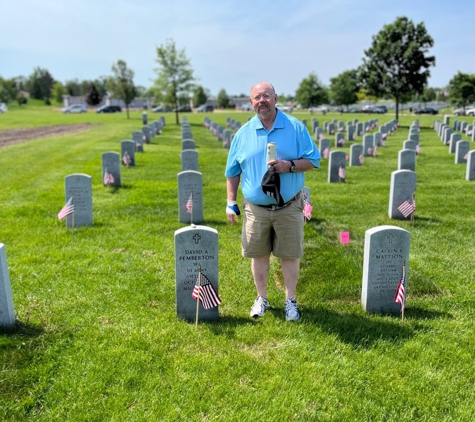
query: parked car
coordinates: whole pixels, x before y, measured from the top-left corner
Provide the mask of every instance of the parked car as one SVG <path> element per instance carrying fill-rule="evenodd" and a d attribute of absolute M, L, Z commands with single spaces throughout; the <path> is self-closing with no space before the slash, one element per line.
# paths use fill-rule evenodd
<path fill-rule="evenodd" d="M 361 112 L 366 113 L 384 114 L 385 112 L 386 114 L 387 110 L 385 106 L 373 105 L 365 105 L 361 111 Z"/>
<path fill-rule="evenodd" d="M 428 107 L 424 108 L 423 108 L 415 110 L 414 113 L 415 114 L 419 115 L 420 114 L 429 114 L 433 115 L 438 114 L 438 111 L 436 109 Z"/>
<path fill-rule="evenodd" d="M 163 106 L 159 105 L 154 108 L 151 109 L 151 112 L 170 112 L 171 110 L 171 108 L 167 106 Z"/>
<path fill-rule="evenodd" d="M 190 106 L 188 105 L 182 105 L 172 110 L 174 112 L 191 112 L 192 110 Z"/>
<path fill-rule="evenodd" d="M 72 105 L 68 107 L 63 108 L 62 111 L 62 112 L 66 114 L 75 113 L 86 113 L 87 111 L 87 107 L 81 104 L 75 104 L 77 105 Z"/>
<path fill-rule="evenodd" d="M 214 109 L 214 105 L 204 104 L 197 107 L 196 111 L 199 112 L 212 112 Z"/>
<path fill-rule="evenodd" d="M 457 109 L 452 112 L 453 115 L 457 116 L 461 116 L 466 115 L 466 111 L 467 109 L 466 107 L 462 107 L 462 108 Z"/>
<path fill-rule="evenodd" d="M 253 111 L 253 108 L 251 104 L 249 103 L 245 103 L 241 105 L 240 109 L 243 111 Z"/>
<path fill-rule="evenodd" d="M 4 103 L 0 103 L 0 113 L 4 113 L 8 111 L 7 105 Z"/>
<path fill-rule="evenodd" d="M 470 107 L 466 108 L 466 112 L 465 110 L 467 116 L 475 116 L 475 107 Z"/>
<path fill-rule="evenodd" d="M 102 106 L 97 109 L 96 108 L 96 113 L 110 113 L 121 112 L 122 110 L 120 106 L 110 105 L 106 105 Z"/>
<path fill-rule="evenodd" d="M 283 112 L 290 113 L 294 112 L 293 111 L 293 107 L 291 106 L 285 105 L 281 103 L 277 103 L 276 105 L 276 109 L 277 108 Z"/>

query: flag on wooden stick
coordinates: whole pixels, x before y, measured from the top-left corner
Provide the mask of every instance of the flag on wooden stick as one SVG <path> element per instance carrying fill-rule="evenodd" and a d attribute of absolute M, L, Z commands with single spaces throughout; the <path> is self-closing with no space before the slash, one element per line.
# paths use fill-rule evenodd
<path fill-rule="evenodd" d="M 112 174 L 111 174 L 107 169 L 104 174 L 103 182 L 104 186 L 112 185 L 115 181 L 115 180 Z"/>
<path fill-rule="evenodd" d="M 405 301 L 406 297 L 405 290 L 406 275 L 405 266 L 405 262 L 403 261 L 402 273 L 401 278 L 398 284 L 395 296 L 394 298 L 394 302 L 399 303 L 401 306 L 401 311 L 403 311 L 405 307 Z"/>
<path fill-rule="evenodd" d="M 130 156 L 128 152 L 126 151 L 125 150 L 122 160 L 124 164 L 124 165 L 128 166 L 130 165 L 132 161 Z"/>
<path fill-rule="evenodd" d="M 64 206 L 58 214 L 58 220 L 62 220 L 63 219 L 67 216 L 73 213 L 74 213 L 74 208 L 73 197 L 71 197 Z"/>
<path fill-rule="evenodd" d="M 346 171 L 345 167 L 341 164 L 339 167 L 338 172 L 338 174 L 340 181 L 345 182 L 346 176 Z"/>
<path fill-rule="evenodd" d="M 415 200 L 414 193 L 412 195 L 398 206 L 398 209 L 403 215 L 406 218 L 414 213 L 416 209 L 416 204 Z"/>
<path fill-rule="evenodd" d="M 192 213 L 193 205 L 193 200 L 192 193 L 190 193 L 190 196 L 186 204 L 186 207 L 187 213 Z"/>
<path fill-rule="evenodd" d="M 205 309 L 209 309 L 213 308 L 217 306 L 222 302 L 210 281 L 200 270 L 192 295 L 192 298 L 200 301 L 202 305 Z"/>

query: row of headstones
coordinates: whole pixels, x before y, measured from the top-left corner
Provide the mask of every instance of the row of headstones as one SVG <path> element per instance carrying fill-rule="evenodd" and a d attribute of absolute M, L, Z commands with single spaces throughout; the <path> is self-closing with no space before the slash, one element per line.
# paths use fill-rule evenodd
<path fill-rule="evenodd" d="M 91 226 L 93 224 L 92 201 L 92 177 L 85 174 L 77 173 L 65 176 L 65 193 L 66 203 L 72 196 L 74 200 L 74 213 L 66 217 L 67 227 Z M 0 243 L 0 327 L 9 327 L 15 325 L 15 317 L 11 287 L 6 256 L 5 245 Z M 161 131 L 166 122 L 162 116 L 161 120 L 149 125 L 143 127 L 141 132 L 134 132 L 133 137 L 134 141 L 127 140 L 121 142 L 121 155 L 123 159 L 123 164 L 132 166 L 135 165 L 135 151 L 143 152 L 143 143 L 150 143 L 150 138 L 161 132 Z M 116 152 L 107 152 L 102 154 L 102 168 L 104 179 L 108 175 L 112 175 L 114 181 L 113 186 L 121 186 L 120 167 L 120 155 Z"/>
<path fill-rule="evenodd" d="M 475 133 L 473 129 L 475 125 L 475 121 L 471 124 L 465 121 L 454 120 L 453 125 L 453 129 L 456 131 L 462 132 L 466 134 L 466 136 L 471 137 L 471 141 L 475 141 Z"/>
<path fill-rule="evenodd" d="M 358 122 L 358 118 L 351 121 L 347 121 L 346 128 L 346 137 L 349 142 L 354 141 L 356 136 L 362 136 L 367 132 L 374 130 L 379 124 L 378 120 L 374 119 L 364 122 Z M 315 141 L 325 137 L 325 131 L 329 134 L 334 134 L 333 127 L 334 123 L 325 122 L 323 127 L 318 126 L 318 122 L 316 122 L 317 126 L 315 126 L 314 131 Z M 398 124 L 397 120 L 394 119 L 380 126 L 377 133 L 381 134 L 380 135 L 383 141 L 390 133 L 394 131 Z M 344 130 L 340 130 L 335 133 L 335 142 L 337 146 L 344 146 L 345 139 Z M 341 125 L 343 122 L 339 122 Z"/>
<path fill-rule="evenodd" d="M 180 154 L 182 171 L 178 173 L 177 177 L 178 193 L 178 207 L 179 221 L 182 223 L 194 224 L 203 222 L 203 206 L 202 183 L 202 174 L 198 170 L 198 153 L 195 149 L 195 143 L 192 135 L 191 128 L 186 116 L 183 116 L 181 124 L 182 138 L 182 150 Z"/>
<path fill-rule="evenodd" d="M 121 154 L 111 151 L 102 154 L 102 166 L 103 182 L 104 186 L 121 187 L 121 164 L 127 166 L 135 166 L 135 152 L 144 152 L 144 144 L 150 144 L 152 139 L 156 136 L 162 133 L 163 127 L 165 124 L 165 118 L 162 116 L 161 118 L 146 126 L 142 127 L 141 131 L 132 131 L 132 140 L 125 140 L 121 141 Z"/>
<path fill-rule="evenodd" d="M 121 141 L 121 153 L 111 151 L 103 153 L 101 157 L 102 167 L 102 181 L 104 186 L 118 187 L 122 187 L 121 172 L 121 164 L 125 166 L 135 166 L 136 160 L 136 152 L 144 152 L 143 143 L 150 143 L 151 138 L 161 133 L 166 119 L 162 116 L 159 120 L 139 131 L 132 132 L 132 136 L 133 140 L 125 140 Z M 93 222 L 92 199 L 92 176 L 80 173 L 75 173 L 65 177 L 65 194 L 66 202 L 73 197 L 74 213 L 66 216 L 66 227 L 92 226 Z"/>
<path fill-rule="evenodd" d="M 350 153 L 349 157 L 344 151 L 331 151 L 331 143 L 329 139 L 322 137 L 319 140 L 319 147 L 320 155 L 325 159 L 329 159 L 328 172 L 328 183 L 345 182 L 346 176 L 346 161 L 349 160 L 349 166 L 363 166 L 365 157 L 376 157 L 379 146 L 385 146 L 385 139 L 398 127 L 397 122 L 392 121 L 390 125 L 385 125 L 385 131 L 372 134 L 365 134 L 363 138 L 363 144 L 354 144 L 350 146 Z M 335 141 L 335 147 L 339 147 L 343 146 L 337 134 Z"/>
<path fill-rule="evenodd" d="M 461 134 L 455 132 L 449 125 L 449 120 L 447 123 L 443 123 L 438 120 L 434 121 L 434 129 L 443 143 L 448 146 L 448 152 L 455 155 L 455 164 L 467 164 L 465 179 L 469 181 L 475 180 L 475 150 L 470 150 L 470 142 L 468 141 L 462 140 Z M 473 133 L 472 135 L 472 141 L 473 139 Z"/>
<path fill-rule="evenodd" d="M 374 314 L 398 314 L 401 308 L 399 304 L 394 301 L 399 282 L 404 276 L 404 286 L 407 292 L 409 255 L 410 249 L 410 233 L 402 228 L 394 226 L 377 226 L 366 231 L 365 236 L 361 299 L 362 308 L 367 312 Z M 190 321 L 207 321 L 219 319 L 218 305 L 206 310 L 202 304 L 195 301 L 192 296 L 199 274 L 204 274 L 214 288 L 215 292 L 219 295 L 218 270 L 218 231 L 209 227 L 192 225 L 175 231 L 174 235 L 175 257 L 175 281 L 176 313 L 177 317 Z"/>
<path fill-rule="evenodd" d="M 229 149 L 232 141 L 233 135 L 233 131 L 229 129 L 226 129 L 226 127 L 218 124 L 217 122 L 212 121 L 209 117 L 205 117 L 203 125 L 206 128 L 212 133 L 212 135 L 216 137 L 218 141 L 222 142 L 223 148 Z M 232 127 L 230 121 L 229 123 L 227 117 L 227 125 L 233 128 L 233 130 L 238 130 L 241 126 L 240 122 L 232 120 Z"/>

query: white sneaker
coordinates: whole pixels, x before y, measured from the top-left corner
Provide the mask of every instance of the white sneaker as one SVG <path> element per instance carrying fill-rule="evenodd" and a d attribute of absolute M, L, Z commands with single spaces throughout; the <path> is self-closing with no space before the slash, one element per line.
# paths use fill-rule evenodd
<path fill-rule="evenodd" d="M 260 296 L 258 296 L 253 305 L 250 312 L 250 316 L 254 318 L 262 317 L 264 315 L 265 311 L 269 309 L 270 305 L 267 299 L 263 298 Z"/>
<path fill-rule="evenodd" d="M 285 303 L 285 307 L 286 321 L 297 321 L 300 319 L 300 315 L 298 311 L 298 306 L 294 295 L 292 298 L 286 300 Z"/>

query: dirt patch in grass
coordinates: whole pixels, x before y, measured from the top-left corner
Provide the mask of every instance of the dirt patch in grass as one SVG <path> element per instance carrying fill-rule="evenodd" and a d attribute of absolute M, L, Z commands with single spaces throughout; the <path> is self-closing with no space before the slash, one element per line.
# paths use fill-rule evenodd
<path fill-rule="evenodd" d="M 30 128 L 11 129 L 9 130 L 0 131 L 0 148 L 10 145 L 28 141 L 30 140 L 47 137 L 56 136 L 78 132 L 90 129 L 95 125 L 88 123 L 85 124 L 65 125 L 49 126 L 45 126 Z"/>

